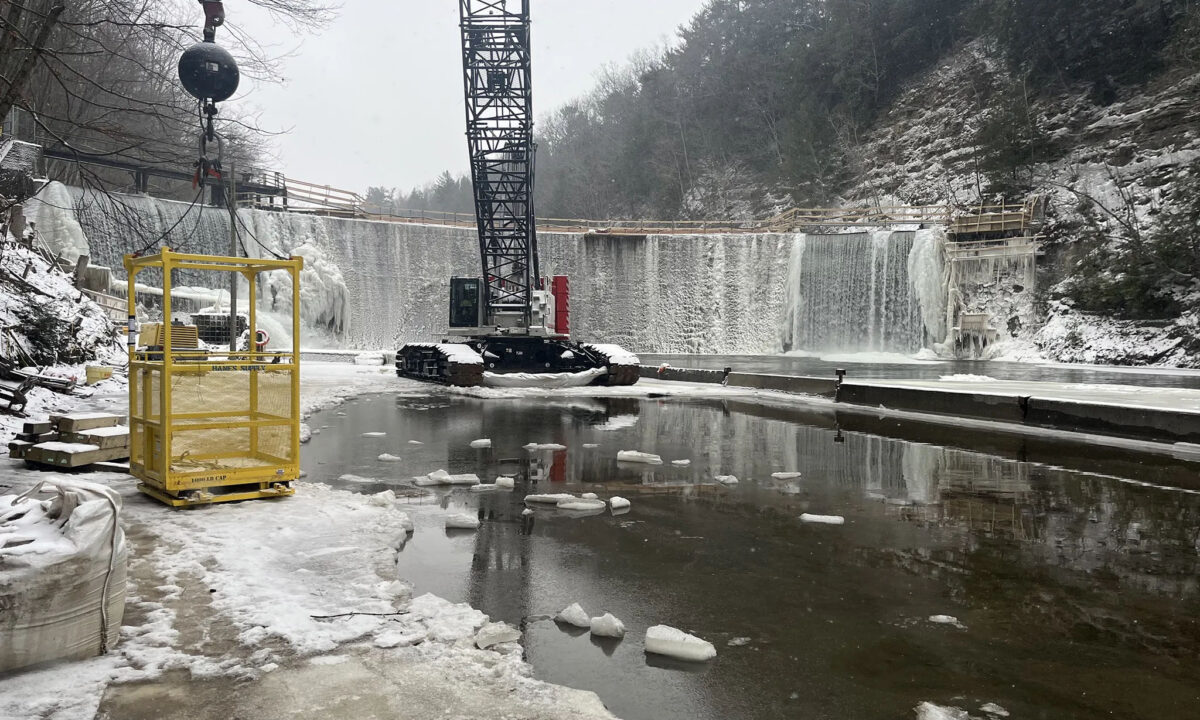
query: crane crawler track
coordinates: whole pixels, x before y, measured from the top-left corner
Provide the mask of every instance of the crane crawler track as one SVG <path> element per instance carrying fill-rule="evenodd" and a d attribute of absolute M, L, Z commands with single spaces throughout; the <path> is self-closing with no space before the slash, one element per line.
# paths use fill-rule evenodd
<path fill-rule="evenodd" d="M 396 357 L 397 374 L 401 377 L 461 387 L 487 385 L 485 374 L 500 375 L 519 373 L 582 373 L 598 369 L 606 370 L 588 384 L 603 386 L 624 386 L 636 384 L 641 374 L 637 358 L 613 346 L 595 346 L 563 339 L 515 336 L 476 338 L 457 343 L 410 343 L 400 347 Z"/>

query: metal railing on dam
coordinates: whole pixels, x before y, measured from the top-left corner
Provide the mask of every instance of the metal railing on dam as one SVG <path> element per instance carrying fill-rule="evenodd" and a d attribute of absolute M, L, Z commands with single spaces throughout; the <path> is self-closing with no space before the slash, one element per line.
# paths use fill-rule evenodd
<path fill-rule="evenodd" d="M 685 220 L 538 218 L 537 227 L 543 232 L 586 233 L 621 235 L 682 234 L 744 234 L 811 231 L 823 229 L 909 225 L 942 226 L 953 236 L 976 238 L 1029 235 L 1039 227 L 1044 216 L 1044 198 L 1035 197 L 1021 203 L 966 205 L 883 205 L 842 208 L 792 208 L 768 218 L 732 220 Z M 383 211 L 355 192 L 282 177 L 283 193 L 279 196 L 265 197 L 239 192 L 239 205 L 260 209 L 398 223 L 427 224 L 461 227 L 476 227 L 475 213 L 418 209 L 390 209 Z"/>

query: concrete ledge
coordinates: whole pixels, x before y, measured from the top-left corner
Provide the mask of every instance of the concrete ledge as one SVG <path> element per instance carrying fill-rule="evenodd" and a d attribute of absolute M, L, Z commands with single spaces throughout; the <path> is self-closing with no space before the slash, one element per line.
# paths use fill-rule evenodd
<path fill-rule="evenodd" d="M 1025 424 L 1053 428 L 1066 428 L 1082 432 L 1120 436 L 1159 442 L 1200 442 L 1200 413 L 1142 406 L 1122 406 L 1039 398 L 1029 398 Z"/>
<path fill-rule="evenodd" d="M 727 375 L 724 371 L 678 368 L 667 368 L 661 371 L 655 366 L 641 365 L 641 378 L 699 383 L 724 384 L 728 386 L 795 393 L 833 398 L 838 384 L 835 379 L 795 376 L 732 372 Z"/>
<path fill-rule="evenodd" d="M 741 373 L 730 373 L 726 384 L 729 386 L 788 392 L 833 398 L 837 389 L 837 379 L 799 376 L 793 376 Z"/>
<path fill-rule="evenodd" d="M 846 382 L 841 385 L 836 398 L 838 402 L 869 406 L 880 406 L 897 410 L 954 415 L 1009 422 L 1024 422 L 1026 398 L 993 394 L 869 384 L 858 384 Z"/>
<path fill-rule="evenodd" d="M 731 372 L 727 375 L 722 371 L 669 368 L 661 373 L 653 366 L 642 366 L 642 377 L 671 381 L 725 384 L 729 386 L 793 393 L 831 398 L 841 405 L 851 405 L 865 408 L 880 407 L 890 410 L 1000 422 L 1032 427 L 1125 438 L 1160 443 L 1200 443 L 1200 412 L 1138 406 L 1127 406 L 1021 395 L 871 383 L 844 382 L 839 388 L 835 379 Z"/>

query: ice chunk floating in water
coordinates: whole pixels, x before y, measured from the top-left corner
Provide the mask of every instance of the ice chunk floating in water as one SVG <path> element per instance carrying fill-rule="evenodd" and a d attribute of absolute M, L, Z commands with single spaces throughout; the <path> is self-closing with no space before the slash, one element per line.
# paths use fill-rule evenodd
<path fill-rule="evenodd" d="M 966 629 L 966 626 L 959 621 L 956 617 L 948 615 L 933 615 L 928 618 L 929 622 L 939 624 L 950 625 L 960 629 Z"/>
<path fill-rule="evenodd" d="M 481 439 L 470 442 L 470 448 L 480 449 L 491 448 L 492 446 L 492 441 L 489 439 Z"/>
<path fill-rule="evenodd" d="M 915 708 L 917 720 L 970 720 L 970 716 L 966 711 L 956 707 L 952 707 L 940 706 L 930 702 L 922 702 Z"/>
<path fill-rule="evenodd" d="M 564 445 L 553 443 L 540 444 L 531 442 L 522 447 L 529 452 L 548 451 L 559 451 L 568 449 Z"/>
<path fill-rule="evenodd" d="M 480 521 L 476 516 L 465 514 L 448 515 L 445 519 L 445 529 L 464 529 L 472 530 L 480 528 Z"/>
<path fill-rule="evenodd" d="M 631 504 L 629 500 L 619 496 L 613 496 L 609 501 L 610 507 L 614 510 L 629 508 Z"/>
<path fill-rule="evenodd" d="M 591 624 L 591 620 L 585 610 L 577 603 L 573 603 L 556 614 L 554 620 L 557 622 L 583 628 L 590 628 Z"/>
<path fill-rule="evenodd" d="M 846 522 L 843 516 L 822 515 L 805 513 L 800 516 L 801 522 L 816 524 L 842 525 Z"/>
<path fill-rule="evenodd" d="M 533 494 L 527 495 L 524 499 L 525 503 L 532 503 L 557 505 L 561 502 L 576 500 L 576 496 L 565 493 L 558 493 L 556 494 Z"/>
<path fill-rule="evenodd" d="M 590 619 L 590 631 L 592 635 L 619 639 L 625 637 L 625 627 L 623 623 L 609 612 L 601 616 Z"/>
<path fill-rule="evenodd" d="M 648 629 L 646 634 L 645 647 L 646 652 L 664 655 L 687 661 L 706 661 L 716 656 L 716 649 L 711 643 L 672 627 L 663 625 L 657 625 Z"/>
<path fill-rule="evenodd" d="M 603 501 L 594 499 L 572 498 L 572 499 L 560 501 L 557 506 L 560 510 L 577 511 L 591 511 L 604 510 L 607 504 Z"/>
<path fill-rule="evenodd" d="M 659 465 L 663 464 L 660 456 L 654 454 L 637 451 L 619 451 L 616 459 L 620 462 L 638 463 Z"/>

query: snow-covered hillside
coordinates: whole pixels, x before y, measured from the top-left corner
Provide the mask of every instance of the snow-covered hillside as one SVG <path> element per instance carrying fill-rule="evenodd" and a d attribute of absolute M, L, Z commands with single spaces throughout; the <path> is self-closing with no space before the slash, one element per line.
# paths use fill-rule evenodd
<path fill-rule="evenodd" d="M 1078 362 L 1198 366 L 1200 361 L 1189 339 L 1198 318 L 1188 311 L 1176 320 L 1148 322 L 1126 321 L 1074 310 L 1069 281 L 1092 243 L 1119 243 L 1132 231 L 1147 233 L 1172 201 L 1179 180 L 1200 156 L 1200 118 L 1194 100 L 1200 85 L 1200 74 L 1180 72 L 1163 76 L 1145 87 L 1124 90 L 1111 105 L 1098 104 L 1085 86 L 1064 94 L 1028 95 L 1032 114 L 1054 149 L 1047 161 L 1034 163 L 1028 170 L 1030 184 L 1048 200 L 1048 219 L 1043 231 L 1045 253 L 1038 263 L 1038 303 L 1027 310 L 1033 321 L 1016 330 L 1010 339 L 1051 359 Z M 876 124 L 854 156 L 856 174 L 843 200 L 847 204 L 879 203 L 920 204 L 950 202 L 964 207 L 1003 199 L 987 195 L 988 180 L 980 170 L 981 150 L 973 139 L 992 113 L 989 100 L 1009 79 L 998 50 L 982 39 L 964 45 L 904 91 Z M 1012 303 L 999 282 L 984 290 L 984 297 L 1000 306 Z"/>

